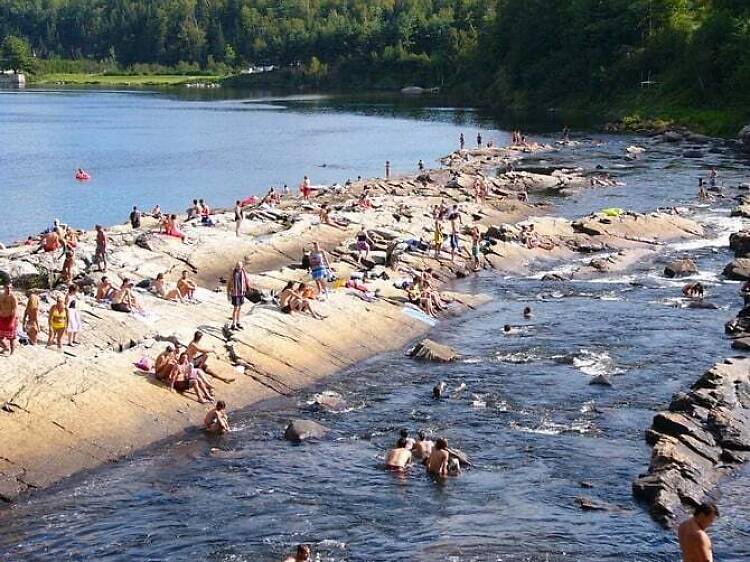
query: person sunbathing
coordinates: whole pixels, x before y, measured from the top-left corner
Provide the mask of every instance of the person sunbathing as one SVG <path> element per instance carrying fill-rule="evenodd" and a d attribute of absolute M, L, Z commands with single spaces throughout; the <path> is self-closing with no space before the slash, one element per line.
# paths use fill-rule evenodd
<path fill-rule="evenodd" d="M 167 289 L 163 273 L 159 273 L 156 278 L 152 283 L 151 287 L 151 291 L 159 297 L 165 300 L 177 302 L 183 302 L 183 298 L 178 288 Z"/>
<path fill-rule="evenodd" d="M 177 289 L 182 299 L 185 299 L 190 301 L 194 300 L 195 291 L 197 287 L 196 283 L 189 279 L 187 270 L 183 270 L 180 278 L 177 282 Z"/>
<path fill-rule="evenodd" d="M 323 319 L 324 317 L 315 312 L 312 307 L 309 299 L 305 297 L 305 292 L 312 289 L 307 287 L 304 283 L 300 283 L 295 289 L 295 283 L 290 280 L 279 295 L 279 305 L 282 312 L 290 315 L 296 312 L 308 312 L 314 319 Z"/>
<path fill-rule="evenodd" d="M 209 354 L 217 355 L 215 350 L 199 346 L 204 334 L 200 331 L 196 331 L 192 340 L 188 346 L 185 352 L 194 367 L 203 371 L 207 374 L 226 383 L 234 382 L 235 378 L 226 378 L 221 376 L 207 366 Z M 206 383 L 212 390 L 212 386 L 207 383 Z"/>

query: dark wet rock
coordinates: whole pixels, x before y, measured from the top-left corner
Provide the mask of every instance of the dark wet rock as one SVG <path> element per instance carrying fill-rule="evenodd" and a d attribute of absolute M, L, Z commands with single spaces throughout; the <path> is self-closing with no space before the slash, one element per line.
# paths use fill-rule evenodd
<path fill-rule="evenodd" d="M 425 339 L 414 347 L 409 353 L 410 357 L 421 360 L 437 362 L 451 362 L 459 356 L 451 347 L 439 344 L 429 339 Z"/>
<path fill-rule="evenodd" d="M 612 386 L 612 382 L 610 378 L 605 374 L 599 374 L 590 380 L 589 383 L 591 385 L 596 385 L 610 387 Z"/>
<path fill-rule="evenodd" d="M 512 225 L 506 224 L 502 224 L 500 225 L 494 225 L 490 226 L 485 234 L 485 237 L 491 240 L 498 240 L 507 242 L 517 240 L 520 233 L 520 229 Z"/>
<path fill-rule="evenodd" d="M 687 258 L 683 258 L 667 265 L 664 270 L 664 276 L 671 278 L 680 277 L 695 274 L 697 270 L 695 263 L 692 259 Z"/>
<path fill-rule="evenodd" d="M 733 341 L 731 347 L 736 350 L 746 351 L 750 351 L 750 337 L 746 337 L 742 338 L 738 338 Z"/>
<path fill-rule="evenodd" d="M 695 300 L 690 300 L 685 303 L 684 307 L 691 309 L 702 309 L 715 310 L 720 308 L 718 305 L 712 302 L 701 299 L 697 299 Z"/>
<path fill-rule="evenodd" d="M 612 509 L 612 506 L 601 501 L 586 497 L 582 496 L 576 497 L 576 502 L 582 510 L 587 511 L 607 511 Z"/>
<path fill-rule="evenodd" d="M 331 431 L 326 427 L 316 422 L 309 420 L 302 420 L 298 419 L 290 422 L 285 431 L 284 437 L 288 440 L 297 443 L 312 439 L 322 439 Z"/>
<path fill-rule="evenodd" d="M 590 482 L 586 481 L 580 481 L 579 484 L 579 486 L 583 488 L 588 489 L 594 488 L 594 484 Z"/>
<path fill-rule="evenodd" d="M 659 137 L 662 141 L 671 143 L 678 142 L 684 140 L 684 136 L 680 133 L 676 131 L 670 131 L 666 131 Z"/>
<path fill-rule="evenodd" d="M 541 281 L 554 281 L 558 282 L 563 281 L 567 281 L 571 279 L 573 275 L 568 275 L 560 273 L 547 273 L 542 277 Z"/>
<path fill-rule="evenodd" d="M 738 136 L 739 140 L 742 144 L 742 145 L 746 150 L 750 150 L 750 125 L 746 125 L 739 131 Z"/>
<path fill-rule="evenodd" d="M 653 447 L 649 470 L 633 482 L 634 495 L 648 504 L 652 516 L 664 525 L 670 525 L 688 510 L 712 495 L 720 479 L 749 458 L 750 449 L 750 359 L 733 358 L 714 366 L 701 377 L 688 392 L 677 393 L 667 410 L 657 414 L 650 429 L 646 433 L 646 439 Z"/>
<path fill-rule="evenodd" d="M 723 271 L 723 275 L 727 278 L 733 280 L 738 280 L 742 281 L 750 279 L 750 258 L 738 258 L 727 265 Z"/>
<path fill-rule="evenodd" d="M 471 461 L 469 457 L 462 451 L 458 449 L 453 448 L 449 448 L 448 450 L 450 458 L 454 458 L 458 460 L 461 466 L 469 467 L 473 466 Z"/>
<path fill-rule="evenodd" d="M 736 257 L 743 257 L 750 254 L 750 231 L 742 230 L 738 232 L 730 235 L 730 247 L 734 252 Z"/>
<path fill-rule="evenodd" d="M 571 241 L 569 245 L 573 250 L 582 253 L 597 253 L 605 251 L 609 249 L 608 246 L 602 243 L 588 241 L 582 240 Z"/>
<path fill-rule="evenodd" d="M 703 151 L 695 149 L 691 149 L 683 152 L 683 157 L 688 158 L 695 158 L 695 159 L 704 157 L 704 155 Z"/>

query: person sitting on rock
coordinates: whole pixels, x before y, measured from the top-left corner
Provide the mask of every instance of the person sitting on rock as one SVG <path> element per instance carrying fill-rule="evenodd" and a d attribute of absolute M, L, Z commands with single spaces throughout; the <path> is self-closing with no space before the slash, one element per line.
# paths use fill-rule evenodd
<path fill-rule="evenodd" d="M 296 555 L 287 557 L 283 562 L 311 562 L 311 550 L 309 546 L 302 544 L 297 547 Z"/>
<path fill-rule="evenodd" d="M 118 290 L 113 291 L 111 298 L 111 309 L 120 312 L 129 313 L 135 310 L 141 310 L 140 306 L 133 292 L 134 284 L 127 278 L 123 280 L 122 287 Z"/>
<path fill-rule="evenodd" d="M 205 381 L 200 377 L 197 371 L 190 362 L 187 353 L 182 353 L 177 364 L 173 367 L 169 377 L 169 386 L 170 390 L 183 394 L 190 390 L 194 391 L 200 403 L 205 403 L 211 401 L 211 397 L 209 391 L 209 387 L 205 385 Z"/>
<path fill-rule="evenodd" d="M 702 283 L 699 282 L 687 283 L 682 289 L 682 292 L 685 297 L 692 299 L 703 299 L 704 295 L 704 287 Z"/>
<path fill-rule="evenodd" d="M 155 379 L 163 381 L 167 381 L 172 370 L 178 361 L 176 350 L 170 345 L 168 345 L 165 350 L 157 356 L 154 365 Z"/>
<path fill-rule="evenodd" d="M 411 463 L 412 457 L 412 453 L 407 447 L 407 439 L 403 437 L 400 437 L 395 447 L 387 452 L 385 458 L 385 465 L 388 470 L 402 471 Z"/>
<path fill-rule="evenodd" d="M 189 279 L 187 270 L 183 270 L 180 278 L 177 282 L 177 289 L 182 299 L 188 300 L 190 301 L 194 300 L 194 297 L 197 286 L 196 283 Z"/>
<path fill-rule="evenodd" d="M 159 297 L 165 300 L 177 302 L 182 302 L 183 298 L 178 288 L 167 289 L 163 273 L 159 273 L 151 285 L 151 291 Z"/>
<path fill-rule="evenodd" d="M 226 412 L 226 403 L 220 399 L 216 404 L 214 408 L 207 413 L 204 419 L 204 427 L 206 431 L 210 433 L 221 434 L 230 432 L 230 428 Z"/>
<path fill-rule="evenodd" d="M 448 468 L 450 457 L 448 450 L 448 444 L 447 440 L 443 438 L 439 438 L 436 442 L 434 447 L 426 463 L 428 472 L 434 475 L 442 477 L 448 476 L 449 472 Z"/>
<path fill-rule="evenodd" d="M 115 291 L 107 276 L 103 276 L 97 286 L 96 299 L 99 302 L 107 301 L 111 299 L 113 294 Z"/>
<path fill-rule="evenodd" d="M 186 350 L 186 354 L 194 367 L 203 371 L 207 374 L 226 383 L 234 382 L 235 378 L 226 378 L 221 376 L 217 373 L 209 368 L 207 364 L 209 354 L 216 354 L 216 350 L 201 347 L 199 343 L 204 335 L 201 331 L 195 331 L 193 339 L 188 346 Z"/>

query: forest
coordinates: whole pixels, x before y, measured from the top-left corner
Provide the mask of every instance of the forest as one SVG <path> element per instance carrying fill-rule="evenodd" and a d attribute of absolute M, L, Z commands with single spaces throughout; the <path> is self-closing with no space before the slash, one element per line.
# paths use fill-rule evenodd
<path fill-rule="evenodd" d="M 253 64 L 273 65 L 317 86 L 341 89 L 392 88 L 408 85 L 439 86 L 469 101 L 514 108 L 579 106 L 630 99 L 664 99 L 675 106 L 701 109 L 745 107 L 750 100 L 750 0 L 0 0 L 0 40 L 11 38 L 14 48 L 0 50 L 0 57 L 10 57 L 20 38 L 27 44 L 38 70 L 58 71 L 196 72 L 230 73 Z"/>

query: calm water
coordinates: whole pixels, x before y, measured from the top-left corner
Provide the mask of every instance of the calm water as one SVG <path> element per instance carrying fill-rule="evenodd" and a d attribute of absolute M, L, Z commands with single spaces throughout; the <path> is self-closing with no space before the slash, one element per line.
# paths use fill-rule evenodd
<path fill-rule="evenodd" d="M 648 466 L 650 451 L 642 437 L 655 411 L 664 408 L 675 391 L 691 384 L 711 363 L 732 354 L 721 327 L 740 305 L 736 284 L 722 282 L 717 274 L 730 257 L 724 236 L 741 223 L 728 217 L 727 205 L 697 211 L 717 231 L 705 240 L 669 246 L 663 259 L 690 253 L 720 310 L 686 310 L 670 306 L 682 283 L 660 279 L 658 263 L 629 275 L 589 282 L 544 283 L 534 279 L 502 279 L 489 273 L 463 283 L 461 289 L 494 295 L 494 302 L 461 318 L 440 323 L 432 337 L 453 345 L 465 355 L 459 364 L 420 365 L 395 352 L 369 361 L 302 395 L 266 403 L 262 409 L 233 416 L 237 431 L 217 441 L 197 434 L 61 485 L 0 511 L 0 561 L 119 561 L 144 560 L 242 562 L 278 559 L 298 542 L 310 542 L 322 561 L 678 561 L 674 537 L 654 524 L 631 496 L 631 480 Z M 745 179 L 746 164 L 730 154 L 714 155 L 707 162 L 685 161 L 672 148 L 655 150 L 635 165 L 620 160 L 625 147 L 639 139 L 597 137 L 605 143 L 595 150 L 562 152 L 539 164 L 571 163 L 615 169 L 628 187 L 598 190 L 554 201 L 564 213 L 573 215 L 612 205 L 642 209 L 691 203 L 697 176 L 709 164 L 719 164 L 727 184 Z M 237 119 L 260 119 L 272 113 L 319 130 L 341 129 L 330 137 L 337 140 L 375 126 L 391 148 L 403 138 L 387 138 L 386 132 L 433 131 L 432 155 L 449 149 L 464 114 L 430 111 L 415 119 L 387 115 L 388 108 L 315 102 L 281 109 L 236 109 Z M 378 468 L 401 427 L 440 434 L 473 457 L 476 467 L 439 485 L 417 468 L 403 479 Z M 750 471 L 746 470 L 722 484 L 722 517 L 713 530 L 717 560 L 739 562 L 750 558 Z M 334 430 L 334 439 L 296 447 L 280 439 L 287 418 L 299 416 L 316 418 Z M 226 112 L 147 96 L 145 103 L 179 123 Z M 315 391 L 326 389 L 340 391 L 352 408 L 341 414 L 319 413 L 307 405 Z M 431 400 L 431 388 L 440 380 L 468 386 L 459 396 L 439 402 Z M 524 324 L 520 311 L 529 304 L 535 311 L 522 336 L 503 337 L 500 329 L 504 323 Z M 349 148 L 352 162 L 365 161 L 386 150 L 377 141 Z M 102 97 L 86 93 L 82 100 L 100 107 L 137 104 L 126 96 Z M 608 504 L 608 512 L 582 512 L 574 501 L 581 494 Z M 605 389 L 587 384 L 599 372 L 613 375 L 614 387 Z M 142 143 L 162 148 L 161 135 L 149 123 Z M 179 188 L 193 194 L 201 184 L 188 177 Z M 286 137 L 296 134 L 277 125 L 272 136 Z M 298 162 L 304 155 L 280 155 L 284 162 Z M 24 104 L 47 99 L 20 96 Z M 403 155 L 403 167 L 415 157 Z"/>
<path fill-rule="evenodd" d="M 194 198 L 204 198 L 214 206 L 232 206 L 236 199 L 265 192 L 272 185 L 297 187 L 305 174 L 316 184 L 383 175 L 385 160 L 391 160 L 393 173 L 414 170 L 420 158 L 429 164 L 456 148 L 459 132 L 464 131 L 469 139 L 475 135 L 476 115 L 470 111 L 450 111 L 440 107 L 401 107 L 380 103 L 331 101 L 318 98 L 258 98 L 204 101 L 190 101 L 142 92 L 93 92 L 89 90 L 0 92 L 0 183 L 5 211 L 14 218 L 0 222 L 0 240 L 9 241 L 43 229 L 56 217 L 81 227 L 124 222 L 133 204 L 149 209 L 158 203 L 165 209 L 184 210 Z M 79 167 L 89 170 L 94 180 L 83 184 L 74 180 L 74 170 Z M 507 134 L 484 133 L 505 142 Z"/>

